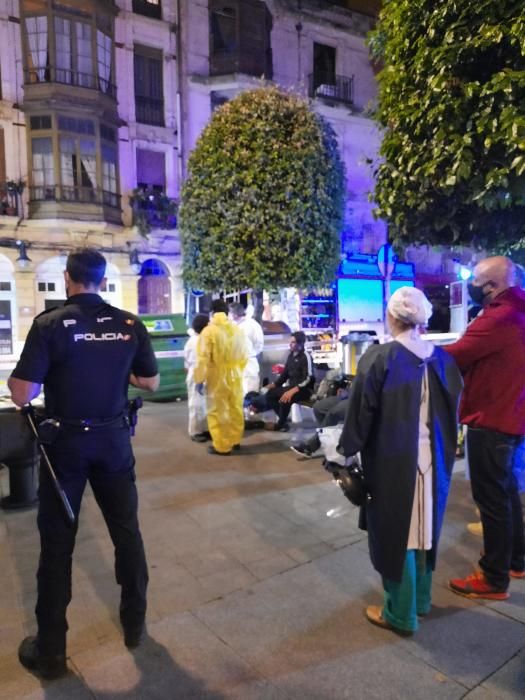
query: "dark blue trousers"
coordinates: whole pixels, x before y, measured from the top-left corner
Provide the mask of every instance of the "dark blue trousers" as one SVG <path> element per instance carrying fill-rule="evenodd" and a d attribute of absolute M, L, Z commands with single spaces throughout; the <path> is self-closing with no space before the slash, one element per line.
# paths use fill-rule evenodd
<path fill-rule="evenodd" d="M 77 518 L 74 528 L 68 525 L 44 464 L 40 476 L 38 522 L 41 544 L 40 562 L 37 575 L 38 593 L 36 609 L 39 648 L 42 654 L 60 654 L 65 652 L 67 631 L 66 610 L 71 598 L 72 559 L 83 492 L 88 481 L 105 520 L 115 551 L 115 570 L 117 583 L 121 586 L 120 618 L 124 627 L 134 627 L 142 624 L 145 618 L 148 575 L 144 549 L 137 516 L 138 497 L 135 483 L 134 462 L 128 428 L 90 430 L 86 433 L 71 431 L 61 434 L 47 450 L 56 473 Z"/>
<path fill-rule="evenodd" d="M 484 551 L 479 564 L 489 582 L 503 591 L 509 586 L 509 569 L 520 571 L 524 569 L 525 543 L 523 515 L 517 480 L 518 465 L 516 460 L 521 459 L 524 438 L 484 429 L 469 428 L 467 434 L 468 457 L 473 497 L 479 509 L 483 527 Z"/>

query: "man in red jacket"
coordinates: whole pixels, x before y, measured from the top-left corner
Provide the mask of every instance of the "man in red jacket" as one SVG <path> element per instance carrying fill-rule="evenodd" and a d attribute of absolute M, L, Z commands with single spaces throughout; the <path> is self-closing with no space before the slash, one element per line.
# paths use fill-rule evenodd
<path fill-rule="evenodd" d="M 502 600 L 508 598 L 509 577 L 525 578 L 525 542 L 522 510 L 516 474 L 523 456 L 525 428 L 525 292 L 516 285 L 516 268 L 510 259 L 499 256 L 484 259 L 476 266 L 469 292 L 474 302 L 482 304 L 483 310 L 457 342 L 444 347 L 456 360 L 464 378 L 464 390 L 460 407 L 460 422 L 468 426 L 467 439 L 468 456 L 473 497 L 480 511 L 484 538 L 484 551 L 479 562 L 480 571 L 463 579 L 453 579 L 448 583 L 454 592 L 468 597 Z"/>

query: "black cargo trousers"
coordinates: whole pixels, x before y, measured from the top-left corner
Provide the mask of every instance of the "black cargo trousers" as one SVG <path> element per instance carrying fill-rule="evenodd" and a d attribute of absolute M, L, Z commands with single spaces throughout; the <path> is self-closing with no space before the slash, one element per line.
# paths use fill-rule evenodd
<path fill-rule="evenodd" d="M 68 524 L 46 468 L 43 464 L 40 471 L 38 523 L 41 543 L 41 551 L 37 577 L 38 590 L 36 612 L 38 627 L 38 646 L 41 654 L 65 654 L 67 625 L 66 610 L 71 599 L 72 559 L 83 492 L 88 480 L 105 521 L 114 546 L 116 579 L 121 588 L 120 618 L 124 629 L 133 629 L 143 624 L 145 617 L 148 574 L 144 548 L 138 521 L 138 499 L 135 481 L 134 460 L 128 426 L 123 423 L 121 427 L 95 428 L 85 432 L 78 428 L 61 429 L 55 441 L 46 448 L 52 464 L 77 518 L 74 527 Z"/>

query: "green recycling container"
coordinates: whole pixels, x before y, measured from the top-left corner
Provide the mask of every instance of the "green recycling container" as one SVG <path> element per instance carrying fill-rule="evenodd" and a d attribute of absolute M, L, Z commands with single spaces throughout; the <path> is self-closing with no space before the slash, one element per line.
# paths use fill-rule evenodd
<path fill-rule="evenodd" d="M 160 387 L 155 393 L 141 391 L 131 386 L 128 392 L 130 400 L 140 395 L 144 400 L 155 401 L 166 401 L 186 398 L 187 393 L 186 388 L 184 365 L 184 347 L 188 339 L 186 322 L 183 314 L 150 314 L 139 316 L 149 332 L 154 352 L 158 362 L 160 377 Z"/>

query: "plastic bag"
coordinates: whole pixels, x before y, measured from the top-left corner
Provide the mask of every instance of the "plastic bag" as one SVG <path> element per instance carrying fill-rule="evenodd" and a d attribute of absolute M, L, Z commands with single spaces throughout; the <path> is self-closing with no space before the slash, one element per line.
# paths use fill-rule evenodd
<path fill-rule="evenodd" d="M 343 426 L 340 424 L 335 426 L 320 428 L 317 430 L 326 461 L 338 464 L 341 466 L 346 466 L 346 458 L 336 451 L 342 431 Z"/>

